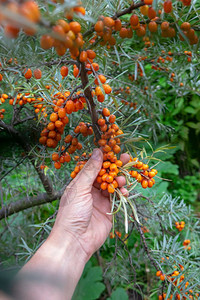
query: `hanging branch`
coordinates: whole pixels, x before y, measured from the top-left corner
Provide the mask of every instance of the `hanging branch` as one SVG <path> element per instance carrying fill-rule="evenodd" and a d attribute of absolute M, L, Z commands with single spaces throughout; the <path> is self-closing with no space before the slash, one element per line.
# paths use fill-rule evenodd
<path fill-rule="evenodd" d="M 97 123 L 98 119 L 98 117 L 96 109 L 96 105 L 94 102 L 91 91 L 91 88 L 89 84 L 88 75 L 84 63 L 81 63 L 80 77 L 81 77 L 82 86 L 84 90 L 84 93 L 89 111 L 91 117 L 92 123 L 93 128 L 96 139 L 99 140 L 101 136 L 99 128 Z"/>

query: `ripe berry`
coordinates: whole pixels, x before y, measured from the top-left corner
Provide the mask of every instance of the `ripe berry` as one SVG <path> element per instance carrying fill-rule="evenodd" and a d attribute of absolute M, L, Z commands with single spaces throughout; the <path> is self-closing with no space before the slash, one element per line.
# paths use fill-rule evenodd
<path fill-rule="evenodd" d="M 110 112 L 108 108 L 104 108 L 102 112 L 103 116 L 107 117 L 110 116 Z"/>
<path fill-rule="evenodd" d="M 68 74 L 68 67 L 64 66 L 62 66 L 60 70 L 60 72 L 62 76 L 62 77 L 66 77 Z"/>
<path fill-rule="evenodd" d="M 163 5 L 164 9 L 165 14 L 166 13 L 170 13 L 172 10 L 172 4 L 171 0 L 166 0 Z"/>
<path fill-rule="evenodd" d="M 42 77 L 42 73 L 40 69 L 35 69 L 34 71 L 34 75 L 35 79 L 40 79 Z"/>
<path fill-rule="evenodd" d="M 56 169 L 60 169 L 61 167 L 61 163 L 59 162 L 55 162 L 54 165 Z"/>
<path fill-rule="evenodd" d="M 24 76 L 26 79 L 30 79 L 32 77 L 32 73 L 31 69 L 26 69 L 26 72 L 25 70 Z"/>
<path fill-rule="evenodd" d="M 133 14 L 130 18 L 130 22 L 131 26 L 137 26 L 139 22 L 139 19 L 137 15 L 135 14 Z"/>

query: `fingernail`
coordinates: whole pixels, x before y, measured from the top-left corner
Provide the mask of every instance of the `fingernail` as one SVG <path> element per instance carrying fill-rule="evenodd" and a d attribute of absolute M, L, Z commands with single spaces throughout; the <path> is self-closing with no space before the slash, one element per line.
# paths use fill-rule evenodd
<path fill-rule="evenodd" d="M 96 160 L 100 160 L 101 158 L 101 151 L 100 150 L 96 148 L 95 150 L 94 148 L 92 155 L 92 159 Z"/>

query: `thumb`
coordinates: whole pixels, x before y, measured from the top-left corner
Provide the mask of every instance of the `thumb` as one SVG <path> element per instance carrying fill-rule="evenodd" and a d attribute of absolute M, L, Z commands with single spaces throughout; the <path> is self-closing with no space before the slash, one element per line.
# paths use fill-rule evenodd
<path fill-rule="evenodd" d="M 102 166 L 103 160 L 103 154 L 101 150 L 97 148 L 95 149 L 94 149 L 91 157 L 86 164 L 79 174 L 78 174 L 74 180 L 78 183 L 80 191 L 81 193 L 84 190 L 88 192 L 90 192 L 92 188 L 94 182 Z"/>

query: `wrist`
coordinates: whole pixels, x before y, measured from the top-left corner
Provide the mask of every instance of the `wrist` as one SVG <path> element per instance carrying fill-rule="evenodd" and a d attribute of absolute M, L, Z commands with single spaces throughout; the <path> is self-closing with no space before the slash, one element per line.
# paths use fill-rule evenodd
<path fill-rule="evenodd" d="M 76 286 L 80 278 L 84 268 L 87 261 L 86 255 L 76 240 L 69 234 L 65 233 L 65 235 L 63 234 L 56 228 L 56 231 L 54 228 L 48 238 L 37 251 L 27 264 L 23 267 L 19 274 L 23 278 L 27 278 L 27 274 L 40 274 L 41 278 L 46 279 L 50 276 L 51 279 L 55 278 L 55 280 L 60 282 L 64 290 L 64 294 L 67 295 L 66 299 L 71 299 Z"/>

